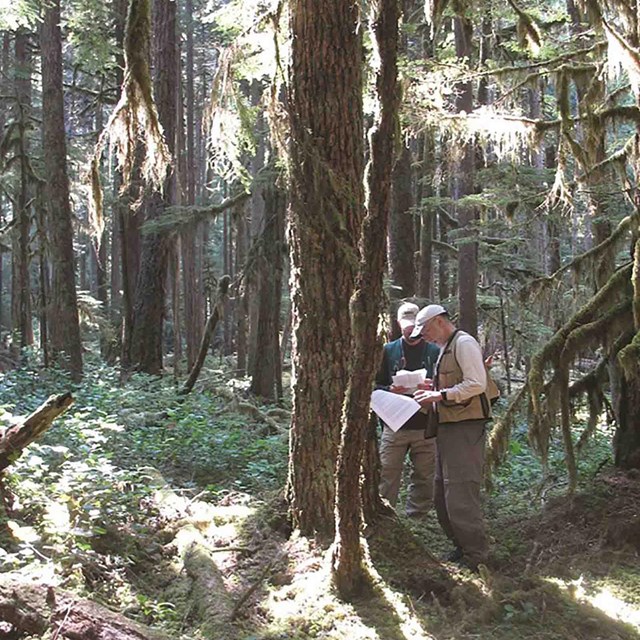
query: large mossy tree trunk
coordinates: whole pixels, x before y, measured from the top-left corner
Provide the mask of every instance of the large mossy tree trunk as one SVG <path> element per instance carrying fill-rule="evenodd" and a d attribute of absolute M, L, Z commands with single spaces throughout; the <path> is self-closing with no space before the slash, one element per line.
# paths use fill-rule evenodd
<path fill-rule="evenodd" d="M 360 483 L 363 455 L 367 438 L 370 409 L 370 396 L 378 360 L 371 355 L 381 351 L 376 329 L 382 303 L 382 283 L 386 260 L 385 233 L 387 228 L 391 186 L 390 180 L 398 106 L 397 75 L 398 31 L 399 8 L 397 0 L 378 0 L 371 5 L 374 12 L 372 28 L 374 45 L 378 51 L 380 63 L 376 79 L 377 94 L 380 106 L 379 117 L 370 134 L 370 160 L 367 169 L 367 210 L 359 243 L 360 259 L 355 291 L 350 304 L 352 337 L 352 366 L 347 387 L 343 415 L 336 484 L 336 533 L 333 558 L 333 577 L 342 597 L 349 598 L 359 594 L 370 582 L 371 578 L 366 565 L 366 551 L 361 538 L 362 514 Z"/>
<path fill-rule="evenodd" d="M 54 0 L 45 8 L 41 30 L 43 141 L 48 211 L 49 251 L 51 259 L 51 294 L 48 303 L 48 316 L 51 356 L 77 380 L 82 376 L 83 364 L 75 280 L 72 216 L 69 192 L 63 94 L 62 39 L 60 24 L 60 0 Z"/>
<path fill-rule="evenodd" d="M 171 239 L 165 232 L 149 231 L 142 235 L 140 266 L 133 306 L 133 323 L 130 352 L 131 366 L 140 371 L 152 374 L 161 374 L 163 361 L 163 324 L 165 312 L 165 292 L 169 251 Z M 177 81 L 176 3 L 170 0 L 155 0 L 153 14 L 153 21 L 154 92 L 160 121 L 168 148 L 173 153 L 175 145 Z M 146 205 L 146 223 L 154 222 L 162 216 L 167 206 L 173 203 L 175 198 L 175 182 L 173 176 L 167 176 L 162 193 L 156 192 L 151 195 Z"/>
<path fill-rule="evenodd" d="M 291 5 L 292 59 L 288 103 L 291 127 L 291 194 L 290 245 L 292 269 L 291 284 L 293 340 L 293 411 L 291 429 L 288 495 L 293 525 L 306 535 L 317 533 L 327 536 L 333 534 L 334 518 L 335 472 L 340 432 L 340 422 L 351 357 L 351 334 L 348 302 L 353 291 L 357 260 L 357 244 L 362 218 L 363 206 L 362 39 L 358 4 L 339 0 L 294 0 Z"/>

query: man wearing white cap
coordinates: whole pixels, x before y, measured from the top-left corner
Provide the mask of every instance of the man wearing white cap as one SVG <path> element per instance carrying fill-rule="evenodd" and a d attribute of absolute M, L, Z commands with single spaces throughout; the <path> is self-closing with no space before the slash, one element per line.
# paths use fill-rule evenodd
<path fill-rule="evenodd" d="M 491 418 L 491 407 L 486 394 L 487 377 L 480 345 L 471 335 L 457 329 L 442 306 L 435 304 L 424 307 L 417 315 L 415 327 L 411 334 L 412 338 L 422 337 L 439 345 L 441 349 L 435 368 L 433 390 L 417 390 L 413 396 L 423 408 L 437 402 L 438 422 L 434 501 L 439 522 L 456 547 L 448 559 L 459 561 L 476 572 L 479 564 L 487 561 L 488 547 L 480 497 L 483 472 L 486 422 Z"/>
<path fill-rule="evenodd" d="M 433 480 L 435 457 L 435 444 L 433 438 L 425 439 L 425 425 L 418 415 L 395 432 L 385 424 L 383 430 L 380 447 L 381 470 L 380 493 L 395 507 L 399 492 L 405 459 L 408 452 L 412 466 L 405 513 L 411 517 L 420 517 L 425 515 L 433 504 Z M 382 363 L 376 381 L 376 387 L 395 393 L 409 395 L 411 390 L 393 384 L 393 377 L 399 370 L 416 371 L 422 368 L 426 369 L 426 376 L 431 378 L 439 350 L 437 346 L 423 341 L 421 335 L 411 339 L 419 307 L 412 303 L 402 303 L 397 312 L 397 321 L 402 333 L 401 337 L 385 345 Z"/>

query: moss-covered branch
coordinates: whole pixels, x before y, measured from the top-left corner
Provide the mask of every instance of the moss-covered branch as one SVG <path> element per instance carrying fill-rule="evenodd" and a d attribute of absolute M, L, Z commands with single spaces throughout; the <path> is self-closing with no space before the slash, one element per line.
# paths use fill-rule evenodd
<path fill-rule="evenodd" d="M 528 381 L 531 398 L 532 418 L 529 431 L 531 440 L 546 464 L 549 437 L 555 413 L 560 408 L 562 416 L 563 435 L 570 474 L 570 483 L 576 479 L 572 476 L 573 448 L 570 440 L 569 423 L 570 418 L 568 384 L 568 366 L 576 352 L 595 340 L 606 341 L 619 331 L 622 323 L 629 319 L 629 301 L 614 304 L 617 296 L 624 295 L 629 283 L 632 265 L 629 264 L 615 272 L 604 286 L 554 334 L 542 350 L 532 358 Z M 550 364 L 555 371 L 553 382 L 545 390 L 544 371 Z M 604 308 L 606 313 L 600 314 Z"/>
<path fill-rule="evenodd" d="M 614 231 L 602 242 L 576 257 L 572 260 L 558 269 L 553 274 L 535 279 L 522 289 L 520 294 L 523 299 L 538 295 L 547 288 L 557 282 L 560 276 L 570 270 L 579 271 L 585 262 L 597 260 L 608 254 L 613 253 L 616 248 L 617 244 L 623 237 L 633 226 L 638 224 L 639 214 L 636 212 L 622 219 Z"/>
<path fill-rule="evenodd" d="M 93 225 L 98 231 L 102 229 L 102 193 L 100 181 L 100 160 L 108 139 L 114 148 L 123 179 L 122 190 L 126 190 L 130 183 L 136 161 L 136 150 L 139 145 L 142 150 L 141 173 L 146 182 L 159 189 L 166 178 L 171 162 L 171 155 L 165 141 L 153 97 L 150 68 L 151 6 L 150 0 L 130 0 L 127 18 L 124 46 L 125 68 L 121 97 L 95 147 L 90 170 L 91 192 L 90 215 L 95 221 Z"/>
<path fill-rule="evenodd" d="M 191 224 L 214 218 L 221 213 L 242 203 L 250 197 L 251 193 L 246 190 L 234 196 L 227 198 L 218 204 L 214 204 L 205 206 L 174 206 L 168 207 L 162 217 L 145 223 L 142 228 L 143 233 L 153 233 L 177 231 Z"/>

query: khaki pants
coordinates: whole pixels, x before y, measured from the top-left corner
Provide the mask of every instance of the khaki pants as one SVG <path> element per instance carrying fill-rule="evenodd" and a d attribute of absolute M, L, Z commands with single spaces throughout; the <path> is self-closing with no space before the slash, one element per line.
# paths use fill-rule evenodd
<path fill-rule="evenodd" d="M 487 561 L 488 547 L 482 510 L 480 493 L 483 475 L 485 440 L 485 429 L 482 423 L 474 422 L 443 423 L 438 427 L 434 496 L 434 502 L 438 519 L 447 536 L 463 551 L 465 557 L 472 563 L 483 563 Z"/>
<path fill-rule="evenodd" d="M 426 514 L 432 506 L 433 494 L 433 484 L 435 461 L 435 438 L 425 439 L 423 430 L 407 430 L 401 429 L 395 433 L 385 425 L 383 431 L 380 447 L 381 471 L 381 478 L 379 488 L 380 494 L 389 501 L 392 506 L 396 506 L 405 459 L 408 452 L 412 465 L 406 508 L 406 513 L 410 516 L 421 516 Z"/>

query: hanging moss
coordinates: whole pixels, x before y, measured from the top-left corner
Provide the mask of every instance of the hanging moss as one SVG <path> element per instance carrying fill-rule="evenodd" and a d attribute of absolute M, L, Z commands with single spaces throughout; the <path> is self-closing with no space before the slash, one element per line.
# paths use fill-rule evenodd
<path fill-rule="evenodd" d="M 89 213 L 96 222 L 102 219 L 102 194 L 99 172 L 100 159 L 108 139 L 114 149 L 123 178 L 122 191 L 128 189 L 134 166 L 137 146 L 141 144 L 144 153 L 141 166 L 142 177 L 154 188 L 161 188 L 171 164 L 171 155 L 165 141 L 153 98 L 151 74 L 149 66 L 150 52 L 151 18 L 150 0 L 130 0 L 124 41 L 125 69 L 121 97 L 96 145 L 90 171 L 92 196 Z"/>
<path fill-rule="evenodd" d="M 624 295 L 628 285 L 631 268 L 630 264 L 615 272 L 604 286 L 571 318 L 558 330 L 541 351 L 532 358 L 528 379 L 532 411 L 529 432 L 531 442 L 542 458 L 542 463 L 546 464 L 550 435 L 555 416 L 560 410 L 562 431 L 570 479 L 570 490 L 575 487 L 576 479 L 575 459 L 570 429 L 569 366 L 576 353 L 595 342 L 613 342 L 614 336 L 619 334 L 621 325 L 629 322 L 630 303 L 628 299 L 613 306 L 616 296 Z M 549 365 L 555 370 L 552 380 L 545 385 L 544 372 Z"/>
<path fill-rule="evenodd" d="M 613 256 L 618 248 L 620 241 L 627 238 L 628 231 L 636 225 L 640 219 L 640 212 L 636 212 L 622 219 L 615 230 L 602 242 L 567 263 L 551 275 L 535 279 L 526 287 L 522 290 L 521 297 L 525 299 L 539 295 L 558 282 L 560 276 L 570 270 L 578 271 L 587 265 L 591 265 L 606 256 Z"/>
<path fill-rule="evenodd" d="M 516 419 L 522 408 L 523 403 L 527 400 L 528 395 L 528 386 L 526 383 L 517 393 L 511 401 L 506 411 L 495 423 L 487 439 L 487 451 L 485 471 L 485 483 L 490 486 L 493 470 L 497 468 L 505 458 L 508 451 L 511 432 Z"/>

